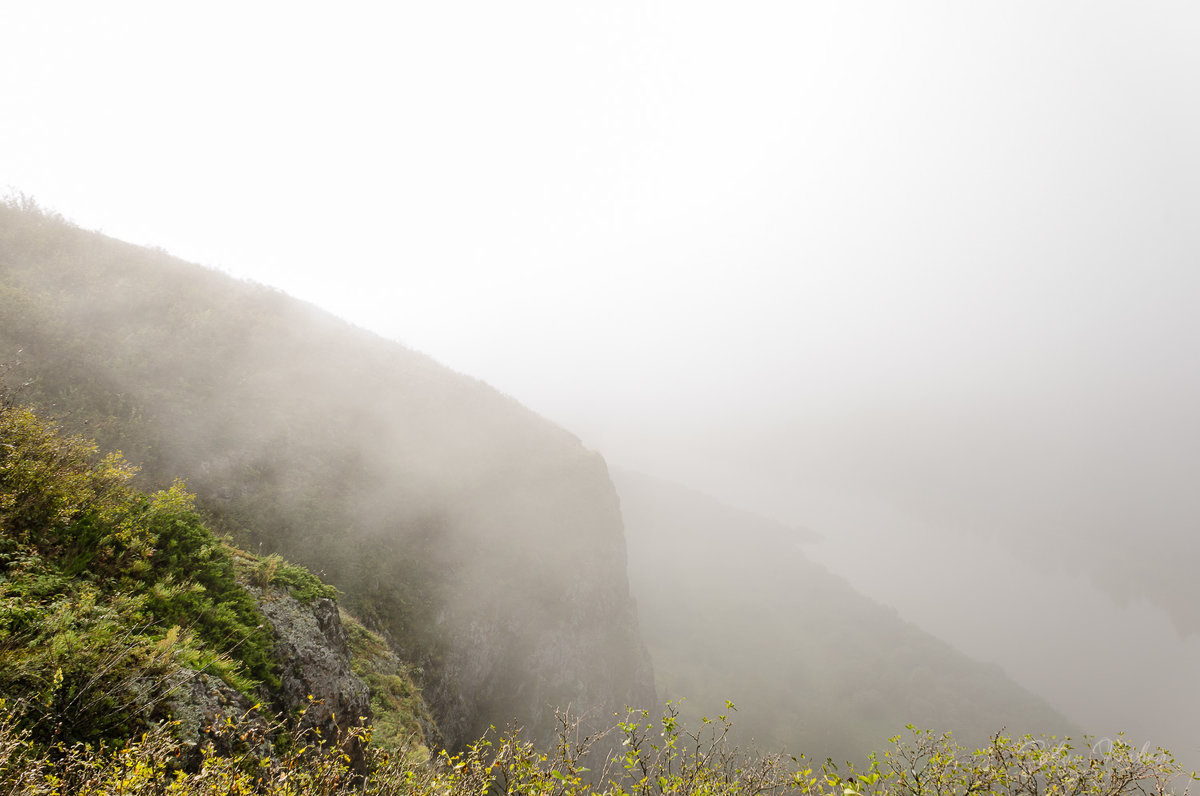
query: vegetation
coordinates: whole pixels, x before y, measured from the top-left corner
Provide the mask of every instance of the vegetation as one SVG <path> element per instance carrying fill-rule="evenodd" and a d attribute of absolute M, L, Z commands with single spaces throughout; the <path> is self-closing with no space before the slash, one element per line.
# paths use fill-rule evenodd
<path fill-rule="evenodd" d="M 133 471 L 117 454 L 98 459 L 94 443 L 68 436 L 0 394 L 0 697 L 8 697 L 12 717 L 39 747 L 81 742 L 120 743 L 167 717 L 175 694 L 197 673 L 213 674 L 252 700 L 265 699 L 278 684 L 272 655 L 274 639 L 244 582 L 262 588 L 282 588 L 302 603 L 337 594 L 308 570 L 274 556 L 252 556 L 213 536 L 201 521 L 181 484 L 148 496 L 130 485 Z M 389 651 L 381 638 L 345 615 L 356 671 L 367 682 L 383 733 L 378 743 L 392 747 L 425 740 L 420 720 L 433 727 L 410 672 Z"/>
<path fill-rule="evenodd" d="M 334 587 L 323 582 L 309 570 L 303 567 L 289 563 L 277 554 L 257 557 L 236 549 L 233 552 L 233 560 L 239 571 L 249 583 L 260 589 L 276 586 L 284 589 L 293 597 L 304 604 L 320 598 L 336 599 L 339 591 Z"/>
<path fill-rule="evenodd" d="M 382 638 L 369 630 L 354 617 L 343 611 L 341 617 L 352 653 L 354 673 L 366 682 L 371 691 L 372 727 L 371 741 L 375 745 L 391 749 L 415 744 L 428 751 L 424 744 L 434 745 L 438 741 L 434 721 L 423 700 L 417 681 L 420 674 L 398 658 Z"/>
<path fill-rule="evenodd" d="M 53 426 L 5 400 L 0 408 L 0 694 L 19 694 L 22 717 L 38 741 L 97 741 L 124 738 L 158 715 L 166 697 L 166 676 L 180 667 L 215 675 L 247 695 L 260 684 L 277 685 L 270 656 L 273 641 L 250 595 L 238 585 L 228 549 L 205 528 L 181 483 L 147 496 L 129 484 L 134 471 L 116 453 L 96 460 L 94 444 L 58 434 Z"/>
<path fill-rule="evenodd" d="M 670 703 L 659 721 L 650 721 L 647 712 L 634 712 L 599 735 L 580 737 L 576 724 L 561 715 L 557 744 L 543 752 L 516 731 L 486 736 L 459 754 L 442 752 L 432 758 L 369 747 L 367 772 L 353 772 L 336 746 L 309 732 L 268 753 L 271 727 L 230 720 L 200 752 L 197 764 L 184 767 L 185 751 L 163 724 L 122 745 L 104 751 L 75 746 L 54 759 L 41 755 L 11 714 L 0 705 L 0 779 L 7 794 L 83 793 L 99 796 L 263 794 L 269 796 L 364 794 L 418 796 L 479 796 L 483 794 L 520 794 L 524 796 L 684 796 L 788 794 L 799 796 L 1024 796 L 1109 796 L 1187 793 L 1189 784 L 1176 762 L 1163 750 L 1140 751 L 1120 741 L 1080 751 L 1056 739 L 993 737 L 989 745 L 969 753 L 946 736 L 911 729 L 907 739 L 894 738 L 888 752 L 869 758 L 864 766 L 813 765 L 803 758 L 745 755 L 728 744 L 729 719 L 705 720 L 694 733 L 683 728 Z M 589 769 L 597 743 L 612 735 L 618 752 L 599 759 L 599 769 Z M 219 755 L 219 743 L 234 751 Z M 356 731 L 369 738 L 369 728 Z"/>

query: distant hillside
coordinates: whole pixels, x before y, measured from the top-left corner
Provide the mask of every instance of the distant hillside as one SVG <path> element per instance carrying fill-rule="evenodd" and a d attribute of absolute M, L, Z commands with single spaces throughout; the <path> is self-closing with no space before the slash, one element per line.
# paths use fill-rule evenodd
<path fill-rule="evenodd" d="M 400 657 L 421 673 L 426 696 L 449 745 L 462 744 L 491 725 L 520 720 L 536 738 L 551 732 L 554 707 L 596 708 L 603 717 L 625 705 L 654 702 L 653 681 L 629 595 L 619 505 L 603 461 L 572 436 L 480 382 L 449 371 L 427 358 L 277 292 L 72 226 L 25 203 L 0 204 L 0 358 L 19 362 L 12 372 L 27 383 L 21 396 L 141 467 L 138 484 L 156 490 L 182 476 L 211 525 L 254 552 L 278 552 L 313 569 L 344 592 L 344 602 L 387 638 Z"/>
<path fill-rule="evenodd" d="M 685 698 L 685 716 L 714 715 L 729 698 L 739 707 L 735 728 L 762 749 L 780 748 L 839 759 L 858 759 L 906 724 L 950 730 L 969 744 L 981 744 L 994 731 L 1060 733 L 1077 730 L 1044 702 L 1012 682 L 998 668 L 975 662 L 852 589 L 844 580 L 807 558 L 800 547 L 809 537 L 680 486 L 627 471 L 614 470 L 627 530 L 630 577 L 663 698 Z"/>

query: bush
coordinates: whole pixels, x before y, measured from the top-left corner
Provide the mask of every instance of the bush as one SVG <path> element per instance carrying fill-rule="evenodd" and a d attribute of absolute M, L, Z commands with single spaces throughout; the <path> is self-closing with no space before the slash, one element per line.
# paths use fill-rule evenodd
<path fill-rule="evenodd" d="M 185 796 L 216 794 L 422 796 L 481 796 L 504 793 L 525 796 L 700 796 L 793 793 L 803 796 L 1049 796 L 1118 796 L 1131 793 L 1152 794 L 1187 793 L 1178 765 L 1162 749 L 1148 755 L 1120 741 L 1094 746 L 1088 754 L 1076 753 L 1068 743 L 1050 739 L 994 737 L 988 747 L 968 753 L 947 736 L 911 729 L 911 740 L 892 739 L 893 748 L 858 772 L 852 766 L 841 772 L 829 760 L 816 771 L 802 758 L 747 755 L 728 745 L 729 720 L 705 721 L 696 733 L 681 729 L 673 704 L 654 722 L 646 712 L 634 712 L 605 732 L 581 738 L 577 724 L 562 714 L 556 748 L 541 752 L 514 731 L 482 739 L 460 754 L 441 753 L 431 760 L 406 750 L 388 751 L 369 746 L 367 774 L 352 771 L 338 744 L 311 731 L 272 745 L 272 736 L 280 728 L 249 716 L 212 729 L 212 740 L 196 753 L 193 768 L 187 769 L 188 751 L 161 725 L 119 747 L 103 752 L 77 745 L 53 759 L 40 755 L 0 701 L 0 779 L 12 794 L 88 793 L 97 796 L 136 796 L 169 793 Z M 590 771 L 585 763 L 606 745 L 617 750 L 599 759 L 600 771 Z"/>
<path fill-rule="evenodd" d="M 181 483 L 147 496 L 130 485 L 133 470 L 116 454 L 97 460 L 94 444 L 62 435 L 51 425 L 5 400 L 0 400 L 0 693 L 22 700 L 22 718 L 38 743 L 107 742 L 125 738 L 156 717 L 163 695 L 156 692 L 167 672 L 182 665 L 214 674 L 249 696 L 259 684 L 278 685 L 270 655 L 273 640 L 252 598 L 237 584 L 230 554 L 202 523 Z"/>

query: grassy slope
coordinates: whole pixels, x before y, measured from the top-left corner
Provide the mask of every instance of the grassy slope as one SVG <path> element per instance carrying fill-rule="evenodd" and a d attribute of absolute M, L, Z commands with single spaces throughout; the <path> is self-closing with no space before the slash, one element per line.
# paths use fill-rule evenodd
<path fill-rule="evenodd" d="M 284 586 L 302 601 L 337 593 L 306 570 L 272 557 L 259 559 L 216 538 L 204 525 L 182 485 L 148 495 L 130 485 L 133 470 L 116 455 L 99 457 L 93 443 L 64 435 L 30 411 L 5 402 L 0 408 L 0 695 L 20 710 L 23 722 L 41 743 L 122 740 L 166 717 L 166 684 L 180 667 L 216 675 L 254 699 L 277 684 L 271 652 L 274 639 L 240 579 Z M 396 744 L 424 739 L 416 717 L 429 721 L 408 671 L 396 667 L 368 680 L 384 733 L 379 740 Z M 357 667 L 376 667 L 384 641 L 351 619 Z"/>

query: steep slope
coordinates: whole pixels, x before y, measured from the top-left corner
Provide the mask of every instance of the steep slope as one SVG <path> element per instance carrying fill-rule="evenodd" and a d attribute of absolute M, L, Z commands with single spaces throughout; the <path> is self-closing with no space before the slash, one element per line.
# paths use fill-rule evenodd
<path fill-rule="evenodd" d="M 804 556 L 800 544 L 812 541 L 804 533 L 777 525 L 680 486 L 627 471 L 614 470 L 628 533 L 630 579 L 664 698 L 685 698 L 685 714 L 716 713 L 728 698 L 738 706 L 737 728 L 763 748 L 782 748 L 819 757 L 858 759 L 906 724 L 952 731 L 968 744 L 978 744 L 1003 727 L 1010 732 L 1061 733 L 1075 729 L 1044 702 L 1013 683 L 998 668 L 977 663 L 853 590 L 846 582 Z"/>
<path fill-rule="evenodd" d="M 252 550 L 275 551 L 310 567 L 344 591 L 346 603 L 372 625 L 384 631 L 399 655 L 424 673 L 425 693 L 448 745 L 464 743 L 491 725 L 518 720 L 537 738 L 551 731 L 553 707 L 595 708 L 600 714 L 653 700 L 652 679 L 628 591 L 620 509 L 603 460 L 570 435 L 486 386 L 279 293 L 77 228 L 29 207 L 0 206 L 0 351 L 20 360 L 19 375 L 31 380 L 22 397 L 51 408 L 67 427 L 87 430 L 103 448 L 119 449 L 141 468 L 140 482 L 156 489 L 182 476 L 213 524 Z"/>
<path fill-rule="evenodd" d="M 377 666 L 366 644 L 383 642 L 349 621 L 356 643 L 350 643 L 331 589 L 305 570 L 273 557 L 258 559 L 217 539 L 204 525 L 180 485 L 148 495 L 131 486 L 132 470 L 115 455 L 100 458 L 85 439 L 65 437 L 29 410 L 11 405 L 0 387 L 0 678 L 0 701 L 39 748 L 126 741 L 159 722 L 174 719 L 168 730 L 193 745 L 212 736 L 213 724 L 244 717 L 265 730 L 280 716 L 297 731 L 315 727 L 328 739 L 342 738 L 354 764 L 361 766 L 363 747 L 348 733 L 377 708 L 379 722 L 400 729 L 385 740 L 418 748 L 435 731 L 422 727 L 423 707 L 417 700 L 400 705 L 387 699 L 387 687 L 405 686 L 404 672 L 395 673 L 396 684 L 361 679 L 355 671 Z"/>

